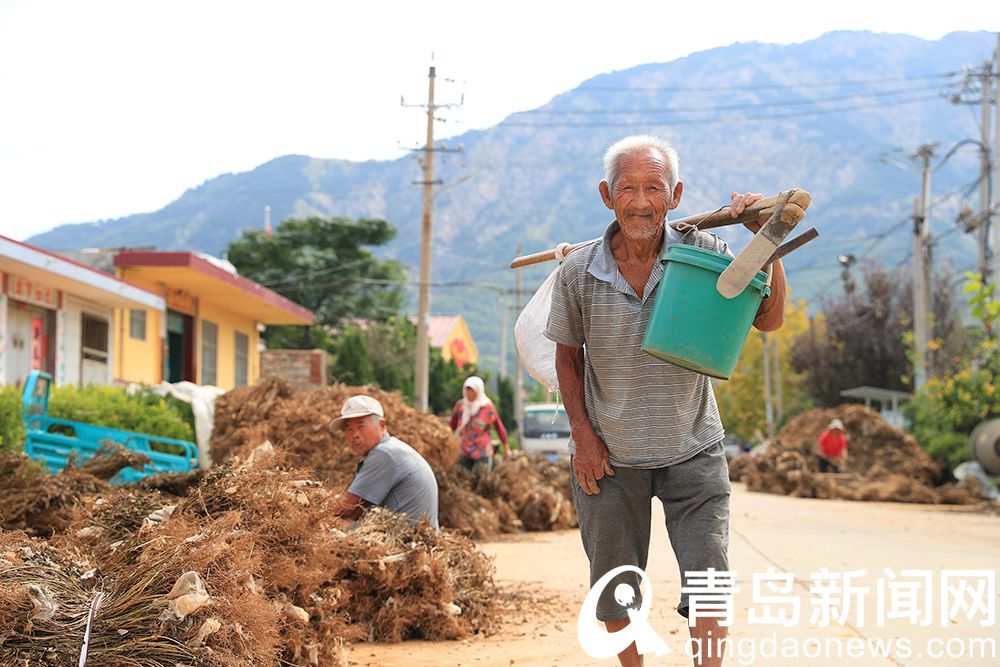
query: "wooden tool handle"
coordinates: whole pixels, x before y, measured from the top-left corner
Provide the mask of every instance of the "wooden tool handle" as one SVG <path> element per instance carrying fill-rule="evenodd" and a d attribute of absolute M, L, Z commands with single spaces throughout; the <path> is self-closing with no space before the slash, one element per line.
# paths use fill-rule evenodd
<path fill-rule="evenodd" d="M 787 191 L 784 191 L 775 196 L 764 198 L 748 206 L 740 216 L 735 219 L 731 217 L 729 205 L 715 211 L 691 216 L 668 222 L 673 227 L 695 226 L 699 229 L 704 230 L 756 220 L 764 222 L 771 216 L 776 206 L 781 203 Z M 811 194 L 804 190 L 795 188 L 782 211 L 782 220 L 791 223 L 800 221 L 811 203 Z M 556 248 L 518 257 L 511 262 L 510 268 L 517 268 L 557 259 Z M 577 249 L 599 239 L 593 239 L 569 245 L 563 252 L 564 256 Z"/>
<path fill-rule="evenodd" d="M 785 195 L 784 191 L 775 196 L 764 198 L 748 206 L 741 215 L 736 218 L 731 217 L 730 207 L 726 206 L 714 212 L 686 217 L 667 223 L 676 228 L 682 228 L 686 225 L 693 225 L 703 230 L 748 222 L 754 220 L 765 221 L 772 214 L 775 207 L 781 202 Z M 804 216 L 805 211 L 811 203 L 811 194 L 804 190 L 798 189 L 793 192 L 786 204 L 786 210 L 794 211 L 796 208 L 800 210 L 799 219 Z"/>
<path fill-rule="evenodd" d="M 806 231 L 778 247 L 764 266 L 767 267 L 775 261 L 781 258 L 819 236 L 818 231 L 814 226 Z"/>
<path fill-rule="evenodd" d="M 558 259 L 556 249 L 549 250 L 535 253 L 516 258 L 510 263 L 510 268 L 515 269 L 521 267 Z M 592 239 L 590 240 L 570 245 L 564 250 L 563 255 L 567 255 L 571 252 L 585 245 L 595 242 L 600 239 Z"/>

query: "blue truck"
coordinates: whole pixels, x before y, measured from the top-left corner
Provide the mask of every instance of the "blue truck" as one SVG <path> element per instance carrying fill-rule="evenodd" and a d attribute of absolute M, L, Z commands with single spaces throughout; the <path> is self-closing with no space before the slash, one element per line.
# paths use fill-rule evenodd
<path fill-rule="evenodd" d="M 52 473 L 64 469 L 72 456 L 79 465 L 94 456 L 104 443 L 117 443 L 132 451 L 141 452 L 151 460 L 142 470 L 126 467 L 110 481 L 117 484 L 134 482 L 150 475 L 172 472 L 187 472 L 198 468 L 198 448 L 193 442 L 131 432 L 74 421 L 54 418 L 47 415 L 49 395 L 52 379 L 51 375 L 37 370 L 31 372 L 26 382 L 22 397 L 24 420 L 27 432 L 24 450 L 27 455 L 43 464 Z"/>

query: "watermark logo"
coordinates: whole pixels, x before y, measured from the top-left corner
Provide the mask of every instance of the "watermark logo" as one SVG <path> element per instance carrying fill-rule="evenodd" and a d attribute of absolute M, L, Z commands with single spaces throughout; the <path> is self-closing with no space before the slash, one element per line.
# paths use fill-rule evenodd
<path fill-rule="evenodd" d="M 757 659 L 810 659 L 875 658 L 948 660 L 965 658 L 993 660 L 997 658 L 998 638 L 968 635 L 971 630 L 997 628 L 996 570 L 894 570 L 887 567 L 874 576 L 865 569 L 838 572 L 822 567 L 803 578 L 772 568 L 751 575 L 750 599 L 743 599 L 749 637 L 687 638 L 683 653 L 695 658 L 732 656 L 740 665 L 754 664 Z M 665 655 L 672 651 L 649 623 L 653 585 L 643 569 L 628 565 L 615 568 L 600 578 L 586 596 L 578 618 L 578 639 L 585 654 L 596 659 L 612 658 L 634 642 L 639 654 Z M 735 615 L 734 598 L 741 591 L 736 572 L 709 570 L 687 572 L 680 591 L 686 596 L 688 623 L 693 626 L 701 619 L 710 619 L 720 627 L 731 626 Z M 630 623 L 618 631 L 607 632 L 597 618 L 599 602 L 617 577 L 631 573 L 640 584 L 641 600 L 636 608 L 638 592 L 630 583 L 617 583 L 612 597 Z M 879 636 L 890 623 L 898 628 L 902 624 L 923 628 L 953 629 L 956 623 L 964 624 L 966 636 L 931 637 Z M 777 630 L 808 624 L 818 636 L 781 637 Z M 853 636 L 829 633 L 826 629 L 849 628 Z"/>
<path fill-rule="evenodd" d="M 670 653 L 670 649 L 648 622 L 652 598 L 652 584 L 644 571 L 634 566 L 627 565 L 614 568 L 599 579 L 587 594 L 579 615 L 577 627 L 580 645 L 588 656 L 599 659 L 614 657 L 634 643 L 640 655 L 652 653 L 658 656 Z M 625 610 L 630 623 L 626 627 L 615 632 L 607 632 L 597 618 L 597 607 L 602 594 L 616 576 L 630 572 L 638 574 L 642 589 L 641 601 L 638 610 L 633 607 L 637 593 L 631 584 L 621 583 L 616 586 L 613 595 L 617 604 Z"/>

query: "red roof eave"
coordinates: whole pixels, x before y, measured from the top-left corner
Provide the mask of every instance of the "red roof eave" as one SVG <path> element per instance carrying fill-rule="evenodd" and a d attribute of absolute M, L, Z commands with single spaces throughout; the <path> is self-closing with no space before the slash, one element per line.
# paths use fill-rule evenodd
<path fill-rule="evenodd" d="M 308 309 L 265 287 L 247 278 L 233 274 L 190 252 L 125 251 L 116 255 L 114 262 L 116 267 L 173 267 L 190 268 L 208 276 L 221 281 L 257 299 L 294 316 L 306 320 L 308 325 L 315 323 L 315 314 Z"/>

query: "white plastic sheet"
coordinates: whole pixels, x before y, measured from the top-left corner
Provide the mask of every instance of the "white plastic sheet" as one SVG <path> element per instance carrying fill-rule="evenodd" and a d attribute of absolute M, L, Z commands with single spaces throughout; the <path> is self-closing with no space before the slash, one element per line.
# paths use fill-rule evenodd
<path fill-rule="evenodd" d="M 551 306 L 552 294 L 559 267 L 555 268 L 541 285 L 518 316 L 514 328 L 515 341 L 520 361 L 532 377 L 552 392 L 558 391 L 558 383 L 555 366 L 556 344 L 544 335 Z"/>
<path fill-rule="evenodd" d="M 160 396 L 169 395 L 191 405 L 195 423 L 195 438 L 199 453 L 199 468 L 208 469 L 212 464 L 210 448 L 210 440 L 214 423 L 214 401 L 226 391 L 213 385 L 200 385 L 187 381 L 176 383 L 161 383 L 148 388 Z M 130 391 L 137 389 L 140 385 L 132 383 L 129 387 Z"/>

